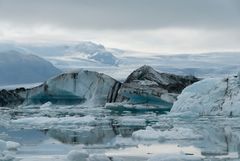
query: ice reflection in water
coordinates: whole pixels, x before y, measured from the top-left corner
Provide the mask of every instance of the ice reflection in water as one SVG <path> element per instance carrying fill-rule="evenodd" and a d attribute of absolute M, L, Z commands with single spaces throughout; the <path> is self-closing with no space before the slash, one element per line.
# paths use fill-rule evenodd
<path fill-rule="evenodd" d="M 20 150 L 19 157 L 31 157 L 32 154 L 39 155 L 39 159 L 43 155 L 60 155 L 65 154 L 72 149 L 82 148 L 86 149 L 91 153 L 105 153 L 110 156 L 122 157 L 126 160 L 132 160 L 147 160 L 151 155 L 166 153 L 191 155 L 198 156 L 205 158 L 216 158 L 224 160 L 226 158 L 233 158 L 238 159 L 240 146 L 239 142 L 240 126 L 238 117 L 232 118 L 216 116 L 214 117 L 193 117 L 164 115 L 162 111 L 157 112 L 153 111 L 126 111 L 124 110 L 114 111 L 100 107 L 96 108 L 92 108 L 73 106 L 41 108 L 35 106 L 16 109 L 8 109 L 0 110 L 0 124 L 5 127 L 0 129 L 0 133 L 5 132 L 10 140 L 19 142 L 23 145 Z M 88 123 L 84 124 L 71 122 L 59 124 L 51 122 L 48 124 L 40 124 L 36 125 L 31 122 L 27 122 L 24 124 L 17 124 L 9 120 L 13 119 L 16 120 L 24 118 L 38 117 L 55 118 L 77 117 L 81 118 L 89 115 L 95 117 L 95 123 Z M 134 140 L 131 136 L 134 131 L 145 128 L 150 125 L 154 130 L 159 131 L 160 135 L 164 137 L 164 141 L 160 143 L 158 139 L 152 140 Z M 180 138 L 181 135 L 179 131 L 174 131 L 174 135 L 170 135 L 172 130 L 179 127 L 189 129 L 202 136 L 201 138 L 185 137 Z M 169 131 L 166 136 L 164 132 Z M 43 150 L 45 147 L 47 150 Z M 8 128 L 14 129 L 9 130 Z"/>

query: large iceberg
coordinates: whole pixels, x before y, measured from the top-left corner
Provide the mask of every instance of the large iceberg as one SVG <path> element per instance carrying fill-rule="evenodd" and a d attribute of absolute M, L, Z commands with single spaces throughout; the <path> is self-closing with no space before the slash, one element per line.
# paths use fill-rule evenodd
<path fill-rule="evenodd" d="M 184 89 L 182 93 L 178 98 L 178 99 L 174 104 L 171 110 L 172 113 L 181 112 L 189 112 L 196 113 L 200 115 L 224 115 L 233 116 L 240 115 L 240 74 L 237 76 L 230 76 L 226 78 L 211 78 L 200 81 Z"/>
<path fill-rule="evenodd" d="M 104 105 L 108 102 L 113 102 L 116 98 L 118 90 L 121 85 L 121 83 L 110 77 L 104 74 L 99 73 L 90 71 L 81 70 L 76 72 L 65 73 L 58 76 L 47 81 L 39 86 L 26 91 L 25 94 L 26 99 L 25 103 L 45 103 L 49 101 L 56 104 L 60 103 L 61 104 L 83 104 L 89 106 L 97 106 Z"/>
<path fill-rule="evenodd" d="M 144 65 L 130 74 L 126 80 L 122 85 L 119 91 L 116 102 L 126 102 L 132 104 L 140 104 L 153 105 L 166 108 L 166 107 L 171 108 L 172 104 L 176 99 L 177 97 L 185 87 L 199 80 L 195 77 L 191 76 L 181 76 L 165 73 L 160 73 L 156 71 L 150 66 Z"/>

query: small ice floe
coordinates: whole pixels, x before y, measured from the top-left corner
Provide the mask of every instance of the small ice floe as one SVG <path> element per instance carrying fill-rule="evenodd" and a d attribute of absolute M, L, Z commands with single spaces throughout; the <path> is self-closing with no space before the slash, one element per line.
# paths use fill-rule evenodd
<path fill-rule="evenodd" d="M 110 160 L 106 155 L 102 154 L 97 154 L 89 155 L 87 151 L 82 149 L 83 150 L 73 150 L 68 153 L 67 158 L 68 161 L 110 161 Z"/>
<path fill-rule="evenodd" d="M 11 141 L 7 141 L 6 143 L 6 147 L 8 150 L 12 150 L 16 151 L 20 146 L 20 144 L 16 142 Z"/>
<path fill-rule="evenodd" d="M 145 128 L 146 124 L 146 120 L 142 118 L 131 117 L 125 116 L 126 117 L 122 117 L 118 119 L 118 124 L 122 126 L 144 126 Z"/>
<path fill-rule="evenodd" d="M 21 145 L 19 143 L 12 141 L 8 141 L 0 140 L 0 153 L 1 151 L 10 150 L 17 150 Z"/>
<path fill-rule="evenodd" d="M 100 155 L 95 154 L 89 157 L 89 161 L 111 161 L 106 155 L 102 154 Z"/>
<path fill-rule="evenodd" d="M 175 140 L 192 139 L 200 139 L 203 137 L 192 130 L 192 129 L 180 127 L 174 127 L 174 128 L 163 131 L 159 130 L 156 130 L 151 127 L 147 126 L 145 130 L 141 130 L 135 131 L 132 135 L 133 139 L 144 140 L 156 140 L 160 141 L 169 140 Z"/>
<path fill-rule="evenodd" d="M 147 160 L 150 161 L 202 161 L 202 158 L 197 156 L 192 155 L 180 154 L 168 155 L 170 154 L 159 154 L 161 155 L 156 155 L 152 157 L 149 159 Z"/>
<path fill-rule="evenodd" d="M 12 150 L 16 151 L 21 145 L 19 143 L 12 141 L 7 141 L 6 144 L 7 150 Z"/>
<path fill-rule="evenodd" d="M 74 150 L 70 151 L 67 155 L 67 157 L 68 161 L 88 161 L 89 154 L 88 153 L 86 150 Z"/>
<path fill-rule="evenodd" d="M 70 116 L 58 118 L 53 118 L 41 116 L 42 117 L 34 117 L 24 118 L 20 118 L 16 120 L 12 120 L 11 123 L 15 125 L 24 126 L 36 127 L 41 128 L 46 128 L 50 126 L 65 125 L 87 125 L 92 126 L 90 125 L 95 125 L 97 124 L 97 120 L 96 122 L 95 117 L 88 115 L 89 116 L 77 117 L 70 117 Z"/>
<path fill-rule="evenodd" d="M 0 140 L 0 161 L 15 161 L 15 157 L 13 155 L 9 150 L 13 150 L 13 149 L 17 150 L 17 149 L 20 145 L 20 144 L 15 142 L 9 141 Z"/>
<path fill-rule="evenodd" d="M 160 136 L 160 135 L 159 131 L 154 130 L 152 127 L 148 126 L 147 126 L 145 130 L 140 130 L 136 131 L 132 134 L 132 138 L 134 139 L 141 140 L 163 140 L 164 138 Z"/>
<path fill-rule="evenodd" d="M 49 101 L 45 103 L 40 106 L 40 108 L 48 108 L 53 104 Z"/>

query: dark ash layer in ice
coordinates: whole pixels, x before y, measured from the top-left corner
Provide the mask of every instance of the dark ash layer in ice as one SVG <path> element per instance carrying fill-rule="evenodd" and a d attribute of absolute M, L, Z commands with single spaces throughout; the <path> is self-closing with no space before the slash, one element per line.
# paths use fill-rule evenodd
<path fill-rule="evenodd" d="M 145 65 L 136 70 L 130 74 L 119 90 L 116 102 L 123 102 L 134 105 L 139 104 L 144 104 L 153 106 L 161 108 L 171 108 L 174 101 L 176 101 L 177 97 L 182 91 L 186 87 L 198 81 L 199 79 L 193 76 L 180 76 L 172 74 L 164 73 L 160 73 L 154 70 L 152 67 Z M 106 106 L 111 106 L 110 104 Z"/>
<path fill-rule="evenodd" d="M 17 91 L 19 91 L 18 89 L 14 90 L 9 90 L 9 91 L 4 89 L 0 91 L 0 105 L 1 107 L 5 106 L 9 106 L 9 107 L 22 104 L 23 103 L 25 99 L 18 94 Z"/>

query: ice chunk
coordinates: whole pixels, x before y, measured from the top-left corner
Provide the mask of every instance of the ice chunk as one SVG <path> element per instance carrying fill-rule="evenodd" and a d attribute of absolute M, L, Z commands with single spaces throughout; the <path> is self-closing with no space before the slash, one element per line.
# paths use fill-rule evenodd
<path fill-rule="evenodd" d="M 176 154 L 172 155 L 166 154 L 159 154 L 161 155 L 156 155 L 152 157 L 149 159 L 147 160 L 150 161 L 201 161 L 202 159 L 202 158 L 195 156 L 191 156 L 183 154 Z"/>
<path fill-rule="evenodd" d="M 10 154 L 5 154 L 2 156 L 0 156 L 0 160 L 3 161 L 19 161 L 17 160 L 16 160 L 14 156 Z"/>
<path fill-rule="evenodd" d="M 135 131 L 132 135 L 133 138 L 139 140 L 163 140 L 163 139 L 160 135 L 158 131 L 155 130 L 149 126 L 144 130 L 141 130 Z"/>
<path fill-rule="evenodd" d="M 155 140 L 164 141 L 165 139 L 172 140 L 190 139 L 201 139 L 202 137 L 202 136 L 192 130 L 192 129 L 180 127 L 175 127 L 171 129 L 163 131 L 159 130 L 156 130 L 151 127 L 148 126 L 145 130 L 141 130 L 135 131 L 132 135 L 132 136 L 134 139 L 145 140 Z"/>
<path fill-rule="evenodd" d="M 190 111 L 202 115 L 214 115 L 218 114 L 225 115 L 236 116 L 240 115 L 240 92 L 239 79 L 236 75 L 232 77 L 210 79 L 206 79 L 196 83 L 184 89 L 182 93 L 178 98 L 178 99 L 174 104 L 170 112 L 186 112 Z"/>
<path fill-rule="evenodd" d="M 146 120 L 144 119 L 131 117 L 125 116 L 127 117 L 123 117 L 119 119 L 118 120 L 118 124 L 122 126 L 146 126 Z"/>
<path fill-rule="evenodd" d="M 47 102 L 40 106 L 40 108 L 47 108 L 53 104 L 49 101 L 50 102 Z"/>
<path fill-rule="evenodd" d="M 67 156 L 68 161 L 88 161 L 88 159 L 89 155 L 87 151 L 83 150 L 73 150 L 69 152 Z"/>
<path fill-rule="evenodd" d="M 7 150 L 12 150 L 11 148 L 15 147 L 16 149 L 17 143 L 9 141 L 7 142 L 3 140 L 0 140 L 0 161 L 15 161 L 15 157 Z"/>
<path fill-rule="evenodd" d="M 17 150 L 20 146 L 20 144 L 16 142 L 11 141 L 7 141 L 6 144 L 7 149 L 10 150 Z"/>
<path fill-rule="evenodd" d="M 95 119 L 95 117 L 91 116 L 75 117 L 77 116 L 72 117 L 66 116 L 68 117 L 57 118 L 51 117 L 46 117 L 40 116 L 42 117 L 37 117 L 21 118 L 16 120 L 12 120 L 11 123 L 16 125 L 29 126 L 40 128 L 46 128 L 50 126 L 50 127 L 58 125 L 90 125 L 92 126 L 97 124 L 97 122 Z"/>
<path fill-rule="evenodd" d="M 103 155 L 97 155 L 95 154 L 89 157 L 89 161 L 111 161 L 106 155 L 102 154 Z"/>

